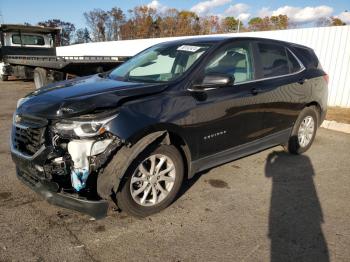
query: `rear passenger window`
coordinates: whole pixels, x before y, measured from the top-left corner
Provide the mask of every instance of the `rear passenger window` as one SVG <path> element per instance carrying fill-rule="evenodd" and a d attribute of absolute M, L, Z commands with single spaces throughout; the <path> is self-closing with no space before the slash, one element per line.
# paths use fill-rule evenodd
<path fill-rule="evenodd" d="M 225 49 L 219 51 L 208 64 L 204 71 L 207 73 L 214 73 L 225 74 L 234 77 L 234 82 L 237 83 L 253 80 L 254 76 L 254 72 L 252 64 L 251 54 L 251 50 L 250 45 L 245 43 L 240 44 L 236 43 L 226 47 Z"/>
<path fill-rule="evenodd" d="M 290 71 L 290 73 L 294 73 L 299 71 L 301 68 L 300 64 L 297 60 L 295 56 L 288 50 L 287 51 L 288 56 Z"/>
<path fill-rule="evenodd" d="M 262 64 L 262 69 L 263 77 L 270 77 L 284 75 L 289 74 L 289 66 L 288 62 L 287 55 L 285 48 L 282 46 L 270 44 L 258 44 L 258 47 Z"/>

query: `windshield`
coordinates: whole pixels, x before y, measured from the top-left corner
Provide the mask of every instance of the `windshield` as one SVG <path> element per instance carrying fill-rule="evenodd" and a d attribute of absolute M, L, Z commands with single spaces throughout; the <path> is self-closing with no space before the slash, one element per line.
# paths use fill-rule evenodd
<path fill-rule="evenodd" d="M 186 72 L 192 65 L 210 46 L 208 45 L 187 45 L 176 44 L 172 45 L 157 45 L 146 50 L 134 57 L 124 63 L 110 73 L 109 77 L 113 79 L 124 81 L 147 82 L 166 82 L 174 80 L 178 78 Z"/>

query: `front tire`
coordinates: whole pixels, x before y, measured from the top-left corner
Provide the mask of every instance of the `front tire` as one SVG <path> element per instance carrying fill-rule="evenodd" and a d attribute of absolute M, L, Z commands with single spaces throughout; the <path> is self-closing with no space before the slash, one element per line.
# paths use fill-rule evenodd
<path fill-rule="evenodd" d="M 43 68 L 40 68 L 38 67 L 34 69 L 34 80 L 35 88 L 38 89 L 42 87 L 47 85 L 48 83 L 47 72 L 48 71 Z"/>
<path fill-rule="evenodd" d="M 318 125 L 318 115 L 317 117 L 318 112 L 314 106 L 310 106 L 312 107 L 307 107 L 302 110 L 294 125 L 291 135 L 288 142 L 287 149 L 290 153 L 295 154 L 301 154 L 307 151 L 311 146 L 314 140 L 316 133 Z"/>
<path fill-rule="evenodd" d="M 121 190 L 116 195 L 118 207 L 122 210 L 131 215 L 139 217 L 145 217 L 158 212 L 170 205 L 174 200 L 181 187 L 184 175 L 184 164 L 180 153 L 173 145 L 160 145 L 154 149 L 147 149 L 138 156 L 129 167 L 122 184 Z"/>

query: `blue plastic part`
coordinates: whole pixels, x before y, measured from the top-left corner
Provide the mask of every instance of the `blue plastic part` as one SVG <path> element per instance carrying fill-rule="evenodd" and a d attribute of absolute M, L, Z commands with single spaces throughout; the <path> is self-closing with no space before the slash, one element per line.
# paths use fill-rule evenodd
<path fill-rule="evenodd" d="M 71 172 L 71 180 L 73 188 L 78 192 L 84 188 L 85 188 L 87 179 L 88 179 L 89 173 L 89 171 L 85 169 L 76 169 Z"/>

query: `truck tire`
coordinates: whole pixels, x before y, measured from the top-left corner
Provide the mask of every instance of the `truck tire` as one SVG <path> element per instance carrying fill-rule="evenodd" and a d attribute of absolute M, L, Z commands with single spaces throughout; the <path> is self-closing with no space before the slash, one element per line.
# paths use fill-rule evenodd
<path fill-rule="evenodd" d="M 1 80 L 4 81 L 8 81 L 8 75 L 1 75 Z"/>
<path fill-rule="evenodd" d="M 47 70 L 43 69 L 45 68 L 40 68 L 38 67 L 34 69 L 34 78 L 35 88 L 38 89 L 48 84 L 47 74 Z"/>

